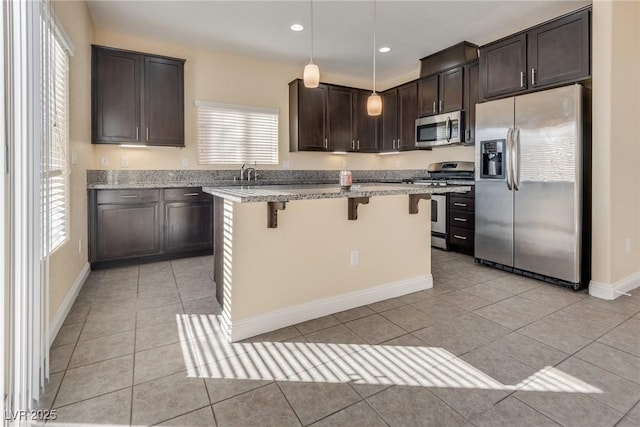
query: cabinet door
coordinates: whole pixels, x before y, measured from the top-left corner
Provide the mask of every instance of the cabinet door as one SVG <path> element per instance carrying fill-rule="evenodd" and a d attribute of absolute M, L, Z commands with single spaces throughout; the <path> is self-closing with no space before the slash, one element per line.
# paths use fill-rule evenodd
<path fill-rule="evenodd" d="M 165 253 L 182 252 L 202 249 L 211 248 L 213 244 L 213 228 L 212 201 L 204 202 L 173 202 L 165 203 L 165 230 L 164 249 Z"/>
<path fill-rule="evenodd" d="M 149 56 L 144 56 L 144 115 L 143 120 L 145 133 L 142 137 L 145 143 L 151 145 L 175 146 L 184 147 L 184 114 L 183 73 L 184 62 L 180 61 Z"/>
<path fill-rule="evenodd" d="M 443 113 L 462 110 L 463 106 L 463 67 L 459 67 L 443 73 L 439 74 L 439 112 Z"/>
<path fill-rule="evenodd" d="M 419 101 L 418 110 L 419 117 L 437 114 L 438 110 L 438 74 L 430 77 L 421 79 L 418 82 L 418 97 Z"/>
<path fill-rule="evenodd" d="M 526 90 L 527 86 L 526 75 L 526 34 L 521 34 L 483 47 L 480 51 L 480 82 L 481 98 L 484 99 L 507 94 L 519 92 Z"/>
<path fill-rule="evenodd" d="M 160 253 L 159 223 L 157 214 L 158 203 L 133 203 L 129 204 L 105 205 L 97 205 L 97 260 L 107 260 L 152 255 Z"/>
<path fill-rule="evenodd" d="M 381 138 L 380 141 L 380 150 L 381 152 L 398 150 L 398 93 L 396 89 L 392 89 L 381 94 L 382 100 Z"/>
<path fill-rule="evenodd" d="M 328 138 L 326 133 L 328 88 L 325 84 L 315 88 L 305 88 L 301 81 L 297 86 L 298 94 L 297 122 L 298 128 L 298 150 L 328 150 Z"/>
<path fill-rule="evenodd" d="M 356 90 L 355 119 L 355 127 L 356 149 L 360 152 L 378 152 L 378 132 L 379 116 L 369 116 L 367 110 L 367 102 L 368 98 L 371 94 L 371 92 L 363 90 Z M 384 110 L 384 102 L 383 104 L 383 112 Z"/>
<path fill-rule="evenodd" d="M 355 101 L 354 90 L 349 88 L 336 87 L 330 86 L 328 92 L 328 120 L 327 124 L 328 132 L 328 146 L 331 151 L 355 151 L 355 137 L 353 133 L 354 120 L 353 113 L 353 108 Z"/>
<path fill-rule="evenodd" d="M 465 93 L 464 97 L 465 131 L 465 143 L 473 144 L 475 141 L 475 115 L 476 105 L 479 101 L 479 89 L 478 85 L 479 79 L 479 66 L 478 62 L 465 66 L 464 82 L 465 80 L 464 89 Z"/>
<path fill-rule="evenodd" d="M 93 115 L 92 126 L 92 143 L 113 143 L 140 142 L 142 135 L 141 130 L 140 78 L 142 70 L 142 57 L 136 54 L 92 46 L 92 111 Z"/>
<path fill-rule="evenodd" d="M 398 88 L 398 111 L 399 133 L 398 145 L 401 150 L 408 150 L 415 149 L 415 121 L 417 117 L 418 102 L 417 95 L 417 82 L 411 82 Z"/>
<path fill-rule="evenodd" d="M 534 29 L 528 32 L 528 63 L 530 87 L 542 86 L 588 78 L 590 74 L 590 60 L 589 11 L 584 11 L 580 13 L 571 15 Z"/>

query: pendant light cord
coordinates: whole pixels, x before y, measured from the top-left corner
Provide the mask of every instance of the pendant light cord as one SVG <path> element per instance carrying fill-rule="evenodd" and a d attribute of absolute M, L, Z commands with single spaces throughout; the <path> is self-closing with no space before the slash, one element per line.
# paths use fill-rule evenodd
<path fill-rule="evenodd" d="M 376 37 L 377 5 L 375 0 L 374 1 L 374 15 L 373 36 L 373 91 L 374 95 L 376 93 L 375 89 L 376 77 Z"/>
<path fill-rule="evenodd" d="M 311 21 L 311 52 L 310 63 L 313 63 L 313 59 L 314 41 L 314 22 L 313 15 L 314 17 L 313 10 L 313 0 L 310 0 Z"/>

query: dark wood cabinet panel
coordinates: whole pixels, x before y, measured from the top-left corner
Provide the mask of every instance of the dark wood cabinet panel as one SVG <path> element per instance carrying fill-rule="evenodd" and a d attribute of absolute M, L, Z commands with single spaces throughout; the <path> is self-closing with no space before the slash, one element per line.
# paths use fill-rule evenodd
<path fill-rule="evenodd" d="M 184 146 L 184 78 L 183 74 L 184 60 L 154 56 L 142 53 L 103 47 L 93 45 L 92 50 L 92 143 L 137 143 L 147 145 Z"/>
<path fill-rule="evenodd" d="M 145 56 L 145 78 L 144 103 L 145 143 L 152 145 L 184 146 L 184 92 L 183 62 L 169 59 Z"/>
<path fill-rule="evenodd" d="M 301 79 L 296 79 L 289 84 L 290 131 L 290 151 L 328 151 L 328 138 L 326 125 L 327 121 L 328 89 L 327 85 L 321 84 L 316 88 L 306 88 Z"/>
<path fill-rule="evenodd" d="M 175 202 L 165 203 L 164 232 L 165 230 L 164 247 L 165 253 L 189 251 L 201 249 L 205 249 L 213 245 L 213 217 L 212 212 L 213 208 L 212 201 L 206 202 Z"/>
<path fill-rule="evenodd" d="M 443 113 L 462 110 L 463 108 L 463 67 L 459 67 L 442 73 L 439 76 L 439 113 Z"/>
<path fill-rule="evenodd" d="M 528 32 L 528 65 L 530 86 L 534 87 L 551 85 L 565 81 L 569 81 L 588 77 L 590 73 L 590 56 L 589 11 L 585 10 L 579 13 L 570 15 L 533 29 Z"/>
<path fill-rule="evenodd" d="M 480 84 L 481 92 L 481 98 L 485 99 L 497 96 L 524 91 L 527 87 L 526 76 L 526 34 L 520 34 L 504 40 L 484 46 L 480 50 L 480 72 L 481 80 Z"/>
<path fill-rule="evenodd" d="M 465 144 L 473 144 L 475 141 L 475 129 L 476 105 L 479 101 L 479 67 L 478 60 L 465 66 L 464 79 L 464 111 L 465 117 Z"/>
<path fill-rule="evenodd" d="M 355 111 L 355 117 L 356 123 L 355 127 L 356 147 L 359 152 L 378 152 L 378 132 L 379 116 L 369 116 L 367 110 L 367 102 L 368 98 L 371 94 L 371 92 L 363 90 L 356 90 Z M 383 111 L 385 107 L 383 102 Z"/>
<path fill-rule="evenodd" d="M 437 114 L 438 112 L 438 75 L 432 76 L 418 80 L 418 116 L 422 117 Z"/>
<path fill-rule="evenodd" d="M 398 145 L 400 150 L 408 150 L 415 149 L 415 121 L 417 117 L 418 99 L 417 83 L 414 81 L 398 88 Z"/>
<path fill-rule="evenodd" d="M 92 58 L 92 128 L 93 142 L 113 142 L 118 143 L 125 142 L 136 143 L 140 141 L 141 120 L 140 85 L 142 66 L 142 59 L 140 55 L 126 52 L 114 51 L 98 48 L 94 46 Z"/>
<path fill-rule="evenodd" d="M 380 151 L 385 152 L 398 150 L 398 93 L 396 89 L 392 89 L 381 93 L 383 107 L 382 110 L 380 147 Z"/>
<path fill-rule="evenodd" d="M 104 260 L 127 258 L 153 255 L 160 253 L 160 243 L 158 215 L 158 203 L 148 203 L 136 204 L 131 203 L 115 205 L 97 205 L 97 225 L 96 229 L 97 235 L 97 259 Z"/>
<path fill-rule="evenodd" d="M 328 120 L 327 124 L 328 132 L 328 146 L 331 151 L 356 151 L 354 131 L 354 125 L 355 121 L 353 112 L 355 103 L 355 91 L 350 88 L 338 87 L 330 86 L 328 90 Z"/>
<path fill-rule="evenodd" d="M 448 195 L 448 244 L 449 250 L 470 255 L 474 254 L 475 215 L 475 194 L 473 187 L 471 191 L 464 193 L 452 193 Z"/>

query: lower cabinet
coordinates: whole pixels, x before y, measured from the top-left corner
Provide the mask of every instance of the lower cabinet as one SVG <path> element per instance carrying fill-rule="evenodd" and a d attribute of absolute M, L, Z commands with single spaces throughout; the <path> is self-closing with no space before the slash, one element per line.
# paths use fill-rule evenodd
<path fill-rule="evenodd" d="M 154 260 L 176 258 L 181 256 L 213 253 L 213 213 L 211 196 L 201 192 L 200 188 L 124 190 L 89 190 L 89 257 L 93 268 L 115 264 L 130 263 Z"/>
<path fill-rule="evenodd" d="M 448 224 L 449 228 L 448 237 L 448 244 L 449 250 L 470 255 L 474 255 L 475 212 L 474 203 L 475 202 L 474 189 L 466 193 L 450 193 L 448 198 L 449 202 L 449 211 Z"/>

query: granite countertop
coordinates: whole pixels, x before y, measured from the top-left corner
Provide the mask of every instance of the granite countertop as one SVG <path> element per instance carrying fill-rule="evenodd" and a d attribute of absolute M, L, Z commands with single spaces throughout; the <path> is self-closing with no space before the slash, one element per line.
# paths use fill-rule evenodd
<path fill-rule="evenodd" d="M 242 203 L 261 202 L 277 202 L 282 201 L 337 198 L 364 197 L 415 194 L 425 194 L 457 192 L 463 193 L 471 190 L 471 186 L 453 186 L 439 187 L 403 184 L 368 183 L 366 184 L 355 184 L 349 190 L 343 189 L 336 184 L 294 185 L 278 185 L 274 186 L 264 185 L 257 186 L 203 187 L 203 191 L 218 197 L 234 202 Z"/>

